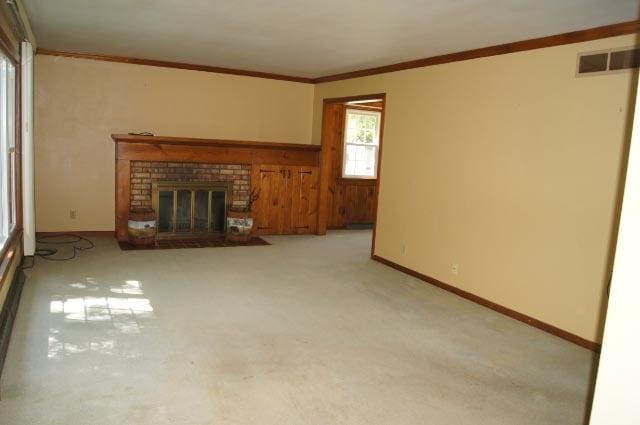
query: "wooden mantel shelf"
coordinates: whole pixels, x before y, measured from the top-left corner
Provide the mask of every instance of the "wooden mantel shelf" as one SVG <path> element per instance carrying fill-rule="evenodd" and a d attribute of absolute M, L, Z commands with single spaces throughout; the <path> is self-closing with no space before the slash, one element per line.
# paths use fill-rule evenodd
<path fill-rule="evenodd" d="M 226 147 L 230 148 L 267 149 L 305 151 L 318 151 L 322 150 L 320 145 L 286 143 L 264 142 L 235 140 L 213 139 L 190 138 L 180 137 L 154 136 L 146 136 L 123 134 L 112 134 L 111 136 L 114 141 L 118 143 L 136 143 L 166 145 L 197 146 Z"/>

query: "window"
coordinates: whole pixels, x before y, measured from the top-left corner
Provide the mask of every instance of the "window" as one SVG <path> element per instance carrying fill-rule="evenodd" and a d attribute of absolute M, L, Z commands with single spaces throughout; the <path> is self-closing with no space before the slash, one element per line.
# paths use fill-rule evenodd
<path fill-rule="evenodd" d="M 0 246 L 3 245 L 13 230 L 16 222 L 15 189 L 15 130 L 15 110 L 16 102 L 15 95 L 16 91 L 15 66 L 8 58 L 0 53 Z"/>
<path fill-rule="evenodd" d="M 373 179 L 377 177 L 377 169 L 381 113 L 376 111 L 372 111 L 353 109 L 347 109 L 345 120 L 343 166 L 343 177 L 350 178 L 366 178 Z"/>

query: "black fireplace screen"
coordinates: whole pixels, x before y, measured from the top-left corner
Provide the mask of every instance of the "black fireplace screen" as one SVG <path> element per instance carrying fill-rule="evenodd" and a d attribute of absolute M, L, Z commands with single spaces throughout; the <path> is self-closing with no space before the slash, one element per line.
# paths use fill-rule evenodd
<path fill-rule="evenodd" d="M 189 234 L 196 236 L 203 236 L 219 234 L 225 231 L 227 207 L 230 203 L 231 189 L 231 182 L 154 182 L 153 187 L 152 203 L 156 212 L 158 237 L 184 237 Z"/>

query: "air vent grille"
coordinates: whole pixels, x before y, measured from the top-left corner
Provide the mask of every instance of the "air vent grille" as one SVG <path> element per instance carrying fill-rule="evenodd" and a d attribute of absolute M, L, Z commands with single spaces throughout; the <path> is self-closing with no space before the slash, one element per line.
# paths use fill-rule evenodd
<path fill-rule="evenodd" d="M 612 52 L 610 54 L 609 66 L 609 70 L 613 70 L 632 69 L 640 67 L 640 47 L 635 49 Z"/>
<path fill-rule="evenodd" d="M 578 73 L 583 74 L 597 72 L 603 72 L 607 71 L 609 55 L 608 53 L 601 53 L 597 54 L 592 54 L 584 55 L 579 58 L 579 68 Z"/>
<path fill-rule="evenodd" d="M 640 48 L 636 47 L 629 47 L 631 48 L 614 49 L 603 51 L 579 54 L 578 58 L 577 75 L 581 76 L 586 75 L 598 75 L 632 69 L 640 68 Z"/>

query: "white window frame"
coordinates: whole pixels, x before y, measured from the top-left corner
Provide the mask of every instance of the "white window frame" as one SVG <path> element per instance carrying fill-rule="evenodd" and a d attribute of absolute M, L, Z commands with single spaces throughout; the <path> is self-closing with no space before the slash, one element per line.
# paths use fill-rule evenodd
<path fill-rule="evenodd" d="M 15 228 L 16 224 L 16 192 L 15 158 L 16 128 L 15 124 L 16 114 L 16 67 L 7 56 L 0 52 L 0 247 L 3 247 Z"/>
<path fill-rule="evenodd" d="M 20 91 L 21 95 L 21 140 L 22 197 L 22 211 L 23 247 L 25 256 L 33 256 L 35 252 L 35 225 L 34 172 L 33 129 L 33 46 L 27 41 L 23 41 L 21 51 L 20 81 L 21 85 Z"/>
<path fill-rule="evenodd" d="M 380 128 L 382 115 L 380 111 L 367 110 L 354 108 L 347 108 L 345 112 L 345 119 L 343 133 L 342 178 L 354 179 L 371 180 L 377 179 L 380 144 Z M 347 139 L 348 121 L 348 117 L 351 112 L 351 114 L 368 115 L 372 115 L 377 117 L 375 131 L 375 144 L 348 143 Z M 347 145 L 364 146 L 371 146 L 375 147 L 375 151 L 373 167 L 373 176 L 367 175 L 352 175 L 346 173 L 347 157 Z"/>

